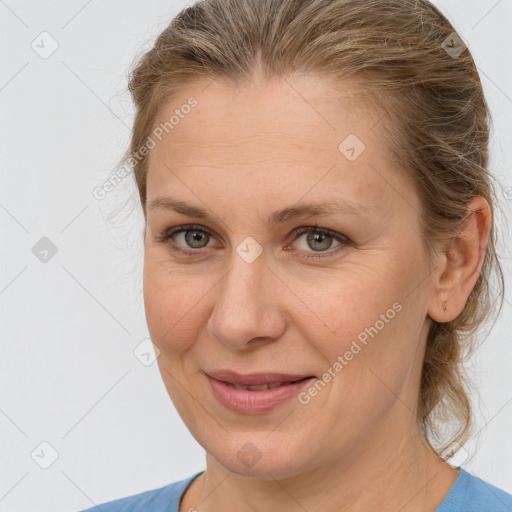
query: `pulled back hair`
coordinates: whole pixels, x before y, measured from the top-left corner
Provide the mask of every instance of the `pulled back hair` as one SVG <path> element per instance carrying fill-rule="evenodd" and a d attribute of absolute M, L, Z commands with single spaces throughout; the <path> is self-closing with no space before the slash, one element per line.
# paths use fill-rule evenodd
<path fill-rule="evenodd" d="M 426 0 L 246 0 L 204 0 L 182 10 L 159 36 L 151 49 L 135 60 L 129 79 L 129 87 L 136 109 L 131 141 L 122 161 L 132 167 L 143 211 L 146 216 L 146 184 L 148 153 L 144 149 L 154 128 L 157 112 L 164 102 L 196 80 L 222 78 L 238 85 L 250 82 L 257 70 L 268 80 L 281 77 L 319 76 L 329 83 L 342 87 L 345 80 L 355 82 L 361 99 L 382 110 L 387 127 L 381 131 L 393 160 L 406 171 L 420 199 L 421 235 L 426 251 L 432 256 L 442 244 L 455 240 L 469 211 L 466 204 L 477 195 L 488 200 L 494 220 L 497 204 L 489 164 L 488 148 L 491 119 L 476 66 L 470 53 L 446 17 Z M 494 311 L 499 314 L 504 300 L 504 280 L 496 248 L 496 229 L 493 221 L 482 270 L 463 310 L 454 320 L 442 324 L 431 320 L 424 357 L 417 408 L 418 425 L 425 441 L 438 455 L 446 459 L 472 436 L 472 408 L 469 397 L 469 384 L 464 365 L 476 348 L 477 332 Z M 497 277 L 495 289 L 490 283 L 492 272 Z"/>

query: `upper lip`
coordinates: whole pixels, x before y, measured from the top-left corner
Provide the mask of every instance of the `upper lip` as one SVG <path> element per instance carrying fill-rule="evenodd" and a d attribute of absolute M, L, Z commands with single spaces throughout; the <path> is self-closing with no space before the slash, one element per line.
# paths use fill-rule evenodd
<path fill-rule="evenodd" d="M 242 386 L 260 385 L 267 384 L 273 384 L 287 382 L 292 382 L 304 379 L 304 378 L 313 377 L 311 374 L 290 374 L 267 372 L 244 374 L 237 373 L 231 370 L 225 369 L 226 370 L 221 370 L 205 372 L 207 375 L 217 380 L 226 382 Z"/>

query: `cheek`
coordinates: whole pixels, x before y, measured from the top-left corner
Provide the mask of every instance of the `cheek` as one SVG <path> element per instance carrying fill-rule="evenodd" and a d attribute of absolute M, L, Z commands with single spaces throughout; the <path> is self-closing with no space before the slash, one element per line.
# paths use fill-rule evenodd
<path fill-rule="evenodd" d="M 377 261 L 373 266 L 347 265 L 340 271 L 327 273 L 303 280 L 296 279 L 289 282 L 289 286 L 299 299 L 295 308 L 294 317 L 308 331 L 305 337 L 313 342 L 323 345 L 327 350 L 332 349 L 333 354 L 348 349 L 351 340 L 359 335 L 363 338 L 366 329 L 378 322 L 382 328 L 380 318 L 390 310 L 386 318 L 396 316 L 392 305 L 400 300 L 401 284 L 388 276 L 392 275 L 392 269 L 384 267 L 381 261 Z"/>
<path fill-rule="evenodd" d="M 182 272 L 171 271 L 165 264 L 146 258 L 144 265 L 144 277 L 143 281 L 144 301 L 147 325 L 152 339 L 163 353 L 170 352 L 178 354 L 187 350 L 193 345 L 204 322 L 202 315 L 211 285 L 207 280 L 195 278 Z"/>
<path fill-rule="evenodd" d="M 333 400 L 333 406 L 339 407 L 339 399 L 352 408 L 369 409 L 377 402 L 394 397 L 390 390 L 398 390 L 406 377 L 419 342 L 418 330 L 421 325 L 421 302 L 415 294 L 407 296 L 409 292 L 407 280 L 410 273 L 404 265 L 387 268 L 381 263 L 374 268 L 367 266 L 350 272 L 345 271 L 328 279 L 316 281 L 314 286 L 309 283 L 295 284 L 297 294 L 308 307 L 298 306 L 292 315 L 297 321 L 302 337 L 308 341 L 321 356 L 324 365 L 322 379 L 334 392 L 328 400 Z"/>

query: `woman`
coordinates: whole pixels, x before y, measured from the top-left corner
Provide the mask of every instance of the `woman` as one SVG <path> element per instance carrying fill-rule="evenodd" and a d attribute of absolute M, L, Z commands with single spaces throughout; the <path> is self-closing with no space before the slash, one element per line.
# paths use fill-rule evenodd
<path fill-rule="evenodd" d="M 207 453 L 206 470 L 168 486 L 101 505 L 101 511 L 394 511 L 512 511 L 512 496 L 446 461 L 471 435 L 471 410 L 461 366 L 471 351 L 477 329 L 491 312 L 490 275 L 496 271 L 503 301 L 503 279 L 495 247 L 495 197 L 488 167 L 489 113 L 473 58 L 446 18 L 426 0 L 206 0 L 181 11 L 135 68 L 129 84 L 137 108 L 130 149 L 124 159 L 133 165 L 145 221 L 144 294 L 147 320 L 165 387 L 184 422 Z"/>

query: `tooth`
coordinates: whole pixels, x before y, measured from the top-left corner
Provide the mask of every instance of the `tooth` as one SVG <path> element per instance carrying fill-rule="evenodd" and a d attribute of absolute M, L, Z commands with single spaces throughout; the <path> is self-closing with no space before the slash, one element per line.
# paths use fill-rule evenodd
<path fill-rule="evenodd" d="M 267 384 L 257 385 L 247 386 L 243 386 L 231 383 L 226 383 L 233 387 L 237 389 L 244 390 L 254 390 L 252 391 L 261 390 L 272 389 L 280 386 L 283 385 L 291 384 L 293 382 L 279 382 L 281 383 Z"/>
<path fill-rule="evenodd" d="M 257 390 L 261 390 L 272 389 L 282 385 L 284 383 L 277 383 L 273 384 L 266 384 L 260 385 L 244 386 L 234 385 L 234 387 L 238 389 L 251 390 L 255 391 Z"/>

